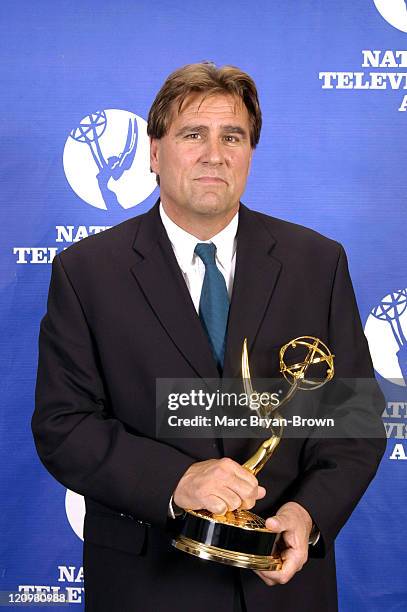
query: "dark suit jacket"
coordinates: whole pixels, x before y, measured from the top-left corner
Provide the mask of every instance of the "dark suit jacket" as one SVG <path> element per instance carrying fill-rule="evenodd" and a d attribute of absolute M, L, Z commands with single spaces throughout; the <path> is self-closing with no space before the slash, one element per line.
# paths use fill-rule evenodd
<path fill-rule="evenodd" d="M 156 611 L 172 609 L 182 612 L 232 609 L 233 583 L 238 569 L 198 560 L 172 548 L 166 531 L 168 500 L 182 475 L 193 462 L 222 456 L 216 439 L 157 441 L 155 433 L 155 378 L 219 377 L 210 348 L 160 219 L 157 203 L 152 210 L 72 246 L 54 259 L 47 313 L 41 324 L 39 364 L 33 429 L 38 452 L 47 469 L 64 485 L 86 497 L 84 565 L 87 610 Z M 240 206 L 236 268 L 230 312 L 223 377 L 238 376 L 243 338 L 248 336 L 251 367 L 257 377 L 278 376 L 278 347 L 297 336 L 312 335 L 325 341 L 335 355 L 336 377 L 373 377 L 372 367 L 341 245 L 314 232 Z M 321 532 L 321 539 L 304 568 L 288 584 L 269 588 L 250 570 L 240 570 L 248 610 L 291 610 L 312 612 L 337 610 L 333 541 L 373 477 L 384 448 L 384 437 L 369 440 L 351 439 L 311 440 L 283 439 L 273 458 L 258 476 L 268 495 L 256 505 L 256 512 L 268 517 L 286 500 L 294 500 L 306 507 Z M 259 444 L 256 440 L 224 439 L 224 455 L 243 462 Z M 383 408 L 379 394 L 364 399 L 365 409 L 382 433 L 379 414 Z"/>

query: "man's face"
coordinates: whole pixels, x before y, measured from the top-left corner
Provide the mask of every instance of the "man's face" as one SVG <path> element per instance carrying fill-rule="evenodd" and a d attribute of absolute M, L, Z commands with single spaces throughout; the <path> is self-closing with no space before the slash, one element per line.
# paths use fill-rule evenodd
<path fill-rule="evenodd" d="M 161 197 L 167 211 L 178 221 L 202 215 L 218 216 L 231 218 L 238 208 L 240 198 L 244 190 L 250 166 L 252 151 L 250 140 L 250 127 L 248 111 L 242 102 L 232 96 L 220 94 L 205 97 L 200 93 L 190 95 L 184 102 L 181 113 L 177 113 L 177 103 L 173 104 L 172 120 L 166 135 L 160 139 L 151 139 L 151 166 L 154 172 L 159 174 Z"/>

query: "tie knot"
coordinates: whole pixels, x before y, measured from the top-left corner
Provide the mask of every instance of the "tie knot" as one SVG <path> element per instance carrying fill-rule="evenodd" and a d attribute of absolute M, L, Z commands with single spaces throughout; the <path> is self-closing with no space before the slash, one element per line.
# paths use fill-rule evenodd
<path fill-rule="evenodd" d="M 215 260 L 216 248 L 215 244 L 211 243 L 197 243 L 194 252 L 200 257 L 203 262 L 205 266 L 211 264 L 215 265 Z"/>

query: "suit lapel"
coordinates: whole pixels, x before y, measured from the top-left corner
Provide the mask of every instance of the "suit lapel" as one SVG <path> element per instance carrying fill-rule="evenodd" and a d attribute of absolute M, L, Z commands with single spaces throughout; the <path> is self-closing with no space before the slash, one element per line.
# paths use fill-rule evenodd
<path fill-rule="evenodd" d="M 229 317 L 223 376 L 224 378 L 240 376 L 241 370 L 241 356 L 244 337 L 248 339 L 249 356 L 258 333 L 272 294 L 277 282 L 281 267 L 281 263 L 270 254 L 276 241 L 264 225 L 252 211 L 241 204 L 239 214 L 239 223 L 237 237 L 236 266 Z"/>
<path fill-rule="evenodd" d="M 240 209 L 237 239 L 236 264 L 229 318 L 223 377 L 228 378 L 241 379 L 241 359 L 243 342 L 245 337 L 248 341 L 249 359 L 257 337 L 261 333 L 261 325 L 280 274 L 281 264 L 271 253 L 276 241 L 256 214 L 242 205 Z M 233 438 L 228 436 L 223 439 L 223 454 L 238 461 L 245 461 L 259 445 L 260 441 L 243 438 Z M 252 369 L 252 374 L 256 375 L 255 366 L 251 361 Z"/>
<path fill-rule="evenodd" d="M 161 221 L 157 202 L 155 206 L 145 215 L 141 218 L 133 248 L 138 256 L 138 261 L 131 270 L 151 307 L 172 340 L 198 375 L 203 378 L 218 378 L 219 374 L 210 347 L 207 337 L 195 309 L 169 240 Z"/>

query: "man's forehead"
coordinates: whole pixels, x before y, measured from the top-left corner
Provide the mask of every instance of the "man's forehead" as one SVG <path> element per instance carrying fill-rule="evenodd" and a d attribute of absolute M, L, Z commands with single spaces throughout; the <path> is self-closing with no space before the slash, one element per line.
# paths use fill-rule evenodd
<path fill-rule="evenodd" d="M 197 92 L 188 95 L 181 103 L 177 100 L 173 101 L 171 123 L 199 117 L 206 115 L 210 117 L 232 116 L 236 119 L 244 119 L 248 118 L 248 113 L 246 108 L 241 99 L 230 94 Z"/>

